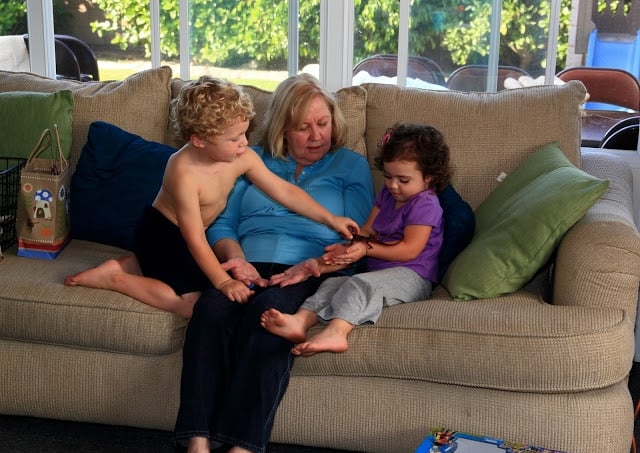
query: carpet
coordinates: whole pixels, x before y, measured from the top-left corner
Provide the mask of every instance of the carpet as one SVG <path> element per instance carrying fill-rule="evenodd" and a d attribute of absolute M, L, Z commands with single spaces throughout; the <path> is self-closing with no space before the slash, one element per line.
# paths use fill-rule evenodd
<path fill-rule="evenodd" d="M 171 432 L 94 424 L 24 417 L 0 415 L 0 452 L 23 453 L 72 453 L 77 452 L 110 453 L 177 453 L 171 442 Z M 338 450 L 291 445 L 270 444 L 266 453 L 350 453 L 343 450 Z M 634 407 L 640 402 L 640 362 L 635 362 L 631 370 L 629 380 L 629 388 L 632 396 Z M 634 428 L 634 437 L 640 442 L 640 423 L 636 417 Z M 637 453 L 632 445 L 631 453 Z"/>
<path fill-rule="evenodd" d="M 125 427 L 25 417 L 0 415 L 0 452 L 23 453 L 71 453 L 80 452 L 103 453 L 174 453 L 182 451 L 174 448 L 172 442 L 172 432 Z M 283 444 L 270 444 L 266 453 L 349 453 L 345 451 Z"/>

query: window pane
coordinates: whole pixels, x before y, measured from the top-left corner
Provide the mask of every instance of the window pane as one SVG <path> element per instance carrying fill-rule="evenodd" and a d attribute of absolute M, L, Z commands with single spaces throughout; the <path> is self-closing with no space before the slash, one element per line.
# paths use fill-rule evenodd
<path fill-rule="evenodd" d="M 148 2 L 138 2 L 114 0 L 97 0 L 90 2 L 70 2 L 62 0 L 53 0 L 54 32 L 59 35 L 68 35 L 86 44 L 97 57 L 98 63 L 99 80 L 121 80 L 139 71 L 151 68 L 149 53 L 150 15 Z"/>
<path fill-rule="evenodd" d="M 195 78 L 203 73 L 226 78 L 237 83 L 254 85 L 271 91 L 282 80 L 287 77 L 288 39 L 288 0 L 260 0 L 253 2 L 239 2 L 232 0 L 216 2 L 215 6 L 208 0 L 191 0 L 190 7 L 191 28 L 190 32 L 191 48 L 191 77 Z"/>
<path fill-rule="evenodd" d="M 371 81 L 390 83 L 396 83 L 397 67 L 399 16 L 400 12 L 399 0 L 364 0 L 355 2 L 354 22 L 354 34 L 353 65 L 354 85 Z"/>
<path fill-rule="evenodd" d="M 238 2 L 234 0 L 224 0 L 213 4 L 208 0 L 189 0 L 190 72 L 192 79 L 204 74 L 227 78 L 237 83 L 250 84 L 269 90 L 274 89 L 287 75 L 289 13 L 287 0 L 261 0 L 253 2 Z M 151 68 L 151 24 L 149 3 L 132 0 L 97 0 L 79 3 L 60 0 L 54 0 L 55 33 L 72 35 L 87 43 L 97 56 L 101 79 L 122 79 L 138 71 Z M 179 0 L 160 0 L 160 46 L 161 64 L 171 66 L 175 77 L 180 76 L 179 57 Z M 301 44 L 299 58 L 300 64 L 317 63 L 319 51 L 319 0 L 301 2 L 299 35 Z"/>
<path fill-rule="evenodd" d="M 492 2 L 488 0 L 444 0 L 437 3 L 429 0 L 417 0 L 412 4 L 409 43 L 409 53 L 428 57 L 436 61 L 446 74 L 448 84 L 451 89 L 477 91 L 484 91 L 487 86 L 487 66 L 489 62 L 491 37 Z M 517 79 L 522 76 L 538 77 L 544 75 L 546 64 L 546 55 L 550 8 L 550 0 L 503 0 L 499 36 L 497 90 L 503 90 L 506 77 Z M 567 32 L 561 35 L 566 40 Z"/>

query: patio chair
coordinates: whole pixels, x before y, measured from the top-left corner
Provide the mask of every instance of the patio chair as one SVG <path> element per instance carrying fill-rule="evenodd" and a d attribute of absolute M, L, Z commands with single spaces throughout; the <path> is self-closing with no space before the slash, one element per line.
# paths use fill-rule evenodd
<path fill-rule="evenodd" d="M 589 102 L 586 103 L 585 108 L 593 110 L 623 110 L 640 111 L 640 84 L 635 76 L 629 72 L 621 69 L 613 68 L 587 67 L 580 66 L 568 68 L 558 73 L 557 77 L 564 81 L 579 80 L 584 84 L 589 94 Z"/>
<path fill-rule="evenodd" d="M 56 72 L 56 79 L 66 79 L 81 80 L 80 68 L 76 57 L 72 50 L 65 44 L 61 41 L 56 39 L 55 44 Z M 23 38 L 28 51 L 29 48 L 29 35 L 25 34 Z"/>
<path fill-rule="evenodd" d="M 445 81 L 444 74 L 440 66 L 434 61 L 429 58 L 420 56 L 408 56 L 407 77 L 421 80 L 430 83 L 445 86 Z M 353 69 L 353 76 L 362 71 L 366 71 L 370 75 L 374 77 L 382 76 L 393 77 L 397 77 L 397 55 L 393 54 L 377 54 L 364 59 L 355 65 Z"/>
<path fill-rule="evenodd" d="M 452 90 L 482 92 L 487 91 L 487 83 L 488 65 L 483 65 L 472 64 L 459 67 L 451 73 L 447 81 L 447 86 Z M 504 80 L 510 77 L 517 79 L 522 76 L 530 76 L 526 70 L 513 66 L 502 65 L 498 67 L 498 77 L 497 90 L 500 91 L 504 89 Z"/>
<path fill-rule="evenodd" d="M 74 54 L 79 64 L 81 76 L 81 81 L 99 81 L 99 69 L 96 55 L 90 47 L 83 41 L 73 36 L 69 35 L 55 34 L 54 38 L 62 42 L 70 48 Z"/>
<path fill-rule="evenodd" d="M 633 116 L 619 121 L 610 128 L 605 134 L 601 142 L 600 148 L 627 150 L 636 150 L 638 141 L 638 133 L 640 126 L 640 116 Z"/>

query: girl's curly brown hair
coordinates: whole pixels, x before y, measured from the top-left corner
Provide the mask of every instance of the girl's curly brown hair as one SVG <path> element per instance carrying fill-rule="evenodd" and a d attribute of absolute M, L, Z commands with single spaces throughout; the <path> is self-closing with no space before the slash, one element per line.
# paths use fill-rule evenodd
<path fill-rule="evenodd" d="M 415 124 L 397 124 L 388 129 L 379 145 L 379 155 L 375 160 L 376 166 L 379 170 L 384 171 L 384 162 L 403 161 L 415 161 L 424 177 L 428 176 L 432 178 L 431 185 L 437 191 L 443 190 L 449 183 L 452 176 L 452 169 L 450 163 L 450 152 L 442 134 L 436 129 L 430 126 Z"/>
<path fill-rule="evenodd" d="M 198 80 L 190 82 L 182 88 L 179 94 L 171 103 L 171 119 L 178 135 L 185 141 L 189 141 L 193 134 L 203 139 L 222 134 L 226 128 L 234 124 L 239 120 L 252 120 L 255 114 L 251 98 L 237 85 L 228 81 L 207 76 L 202 76 Z"/>

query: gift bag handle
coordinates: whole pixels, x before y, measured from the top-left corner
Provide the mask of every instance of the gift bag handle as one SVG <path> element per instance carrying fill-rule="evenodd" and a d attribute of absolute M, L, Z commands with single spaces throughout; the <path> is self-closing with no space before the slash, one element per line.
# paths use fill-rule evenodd
<path fill-rule="evenodd" d="M 48 128 L 43 130 L 36 144 L 30 154 L 24 166 L 27 166 L 44 151 L 52 145 L 52 134 L 51 129 Z M 52 125 L 55 129 L 57 149 L 57 157 L 53 152 L 52 155 L 54 164 L 51 167 L 51 174 L 56 175 L 60 174 L 61 171 L 67 168 L 68 162 L 63 153 L 57 124 Z M 49 141 L 45 144 L 43 143 L 48 136 Z M 55 163 L 59 161 L 61 166 L 59 167 Z"/>

